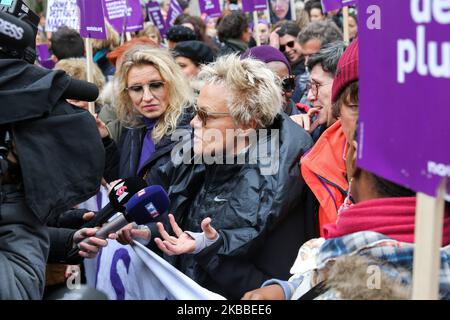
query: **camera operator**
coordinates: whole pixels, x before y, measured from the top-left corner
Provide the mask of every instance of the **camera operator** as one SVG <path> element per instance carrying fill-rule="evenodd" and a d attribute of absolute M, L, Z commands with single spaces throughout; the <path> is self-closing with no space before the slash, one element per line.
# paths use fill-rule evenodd
<path fill-rule="evenodd" d="M 83 95 L 89 95 L 89 87 L 75 82 L 62 71 L 50 71 L 33 65 L 35 55 L 34 42 L 37 29 L 36 15 L 26 7 L 22 1 L 17 0 L 9 5 L 0 4 L 0 188 L 0 299 L 41 299 L 44 287 L 45 267 L 50 248 L 50 238 L 46 223 L 50 220 L 97 193 L 104 168 L 104 149 L 94 118 L 86 111 L 68 104 L 65 99 L 86 99 Z M 80 232 L 72 234 L 72 241 L 90 235 Z"/>

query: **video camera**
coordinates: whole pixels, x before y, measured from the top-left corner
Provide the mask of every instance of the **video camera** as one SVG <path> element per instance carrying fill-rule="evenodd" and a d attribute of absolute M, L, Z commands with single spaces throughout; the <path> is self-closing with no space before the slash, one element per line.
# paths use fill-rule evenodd
<path fill-rule="evenodd" d="M 21 0 L 0 0 L 0 51 L 9 58 L 18 59 L 22 59 L 32 64 L 33 64 L 36 58 L 36 49 L 35 40 L 38 29 L 39 20 L 40 20 L 39 16 L 35 13 Z"/>

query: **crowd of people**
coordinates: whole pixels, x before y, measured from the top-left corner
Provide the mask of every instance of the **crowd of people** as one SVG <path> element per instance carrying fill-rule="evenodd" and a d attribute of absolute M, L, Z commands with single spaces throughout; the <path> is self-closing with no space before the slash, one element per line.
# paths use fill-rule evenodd
<path fill-rule="evenodd" d="M 144 29 L 124 43 L 111 26 L 107 26 L 107 39 L 94 41 L 94 82 L 101 92 L 93 115 L 104 154 L 101 186 L 110 188 L 121 179 L 140 176 L 149 185 L 161 185 L 170 197 L 170 211 L 163 221 L 140 228 L 130 224 L 108 237 L 123 244 L 132 244 L 137 239 L 200 285 L 229 299 L 410 299 L 411 293 L 415 207 L 415 192 L 360 168 L 356 160 L 359 105 L 359 87 L 357 19 L 356 11 L 350 11 L 350 44 L 343 42 L 342 13 L 338 10 L 324 14 L 320 1 L 298 1 L 298 7 L 292 9 L 288 0 L 269 0 L 272 21 L 262 18 L 251 23 L 241 10 L 229 10 L 218 19 L 202 18 L 189 14 L 188 9 L 179 16 L 163 38 L 156 27 L 147 21 Z M 28 265 L 36 284 L 17 291 L 0 290 L 1 298 L 42 298 L 45 280 L 42 270 L 47 262 L 47 289 L 65 280 L 64 270 L 54 265 L 79 264 L 83 258 L 93 258 L 109 242 L 95 236 L 96 228 L 82 228 L 96 213 L 75 207 L 47 221 L 47 229 L 51 229 L 49 260 L 45 249 L 40 259 L 22 250 L 22 262 Z M 38 34 L 39 42 L 49 42 L 56 70 L 62 70 L 75 79 L 87 80 L 85 50 L 82 38 L 76 30 L 64 26 L 47 38 L 43 31 Z M 441 270 L 449 268 L 450 216 L 447 202 L 441 253 Z M 367 288 L 367 267 L 376 264 L 381 270 L 381 290 Z M 450 276 L 440 277 L 441 298 L 450 298 Z M 88 102 L 68 98 L 68 103 L 88 113 Z M 67 259 L 75 244 L 80 247 L 76 259 Z M 178 162 L 174 150 L 183 150 Z M 297 21 L 290 20 L 292 10 L 296 12 Z"/>

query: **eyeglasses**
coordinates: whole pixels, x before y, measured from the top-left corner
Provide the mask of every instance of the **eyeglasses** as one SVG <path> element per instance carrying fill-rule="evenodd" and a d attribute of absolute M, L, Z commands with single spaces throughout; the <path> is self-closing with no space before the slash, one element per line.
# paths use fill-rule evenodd
<path fill-rule="evenodd" d="M 163 81 L 155 81 L 147 84 L 141 85 L 134 85 L 126 88 L 126 89 L 130 95 L 136 98 L 142 98 L 145 89 L 144 89 L 146 86 L 154 97 L 160 97 L 164 94 L 164 90 L 165 82 Z"/>
<path fill-rule="evenodd" d="M 293 48 L 295 44 L 295 41 L 293 40 L 288 42 L 284 45 L 280 45 L 279 48 L 279 50 L 284 53 L 286 49 L 286 46 L 290 48 Z"/>
<path fill-rule="evenodd" d="M 296 86 L 295 79 L 295 75 L 289 75 L 281 79 L 282 81 L 281 85 L 284 92 L 290 92 L 294 90 Z"/>
<path fill-rule="evenodd" d="M 314 97 L 316 97 L 318 96 L 319 88 L 323 86 L 329 85 L 333 82 L 324 83 L 326 84 L 321 84 L 313 80 L 311 80 L 308 84 L 308 90 L 312 90 L 311 91 Z"/>
<path fill-rule="evenodd" d="M 203 126 L 206 126 L 207 121 L 209 117 L 226 117 L 231 115 L 228 113 L 210 112 L 205 111 L 204 109 L 200 108 L 197 107 L 195 111 L 196 114 L 201 121 Z"/>

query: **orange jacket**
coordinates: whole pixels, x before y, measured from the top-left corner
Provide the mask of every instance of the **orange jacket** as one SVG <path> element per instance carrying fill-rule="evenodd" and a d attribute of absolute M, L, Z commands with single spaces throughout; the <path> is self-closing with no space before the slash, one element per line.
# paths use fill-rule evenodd
<path fill-rule="evenodd" d="M 320 234 L 323 236 L 322 228 L 325 224 L 336 223 L 337 212 L 344 201 L 348 188 L 348 183 L 346 177 L 346 171 L 345 158 L 347 151 L 347 143 L 339 120 L 324 132 L 311 150 L 301 158 L 300 164 L 302 175 L 305 181 L 314 194 L 320 204 L 319 213 Z"/>

